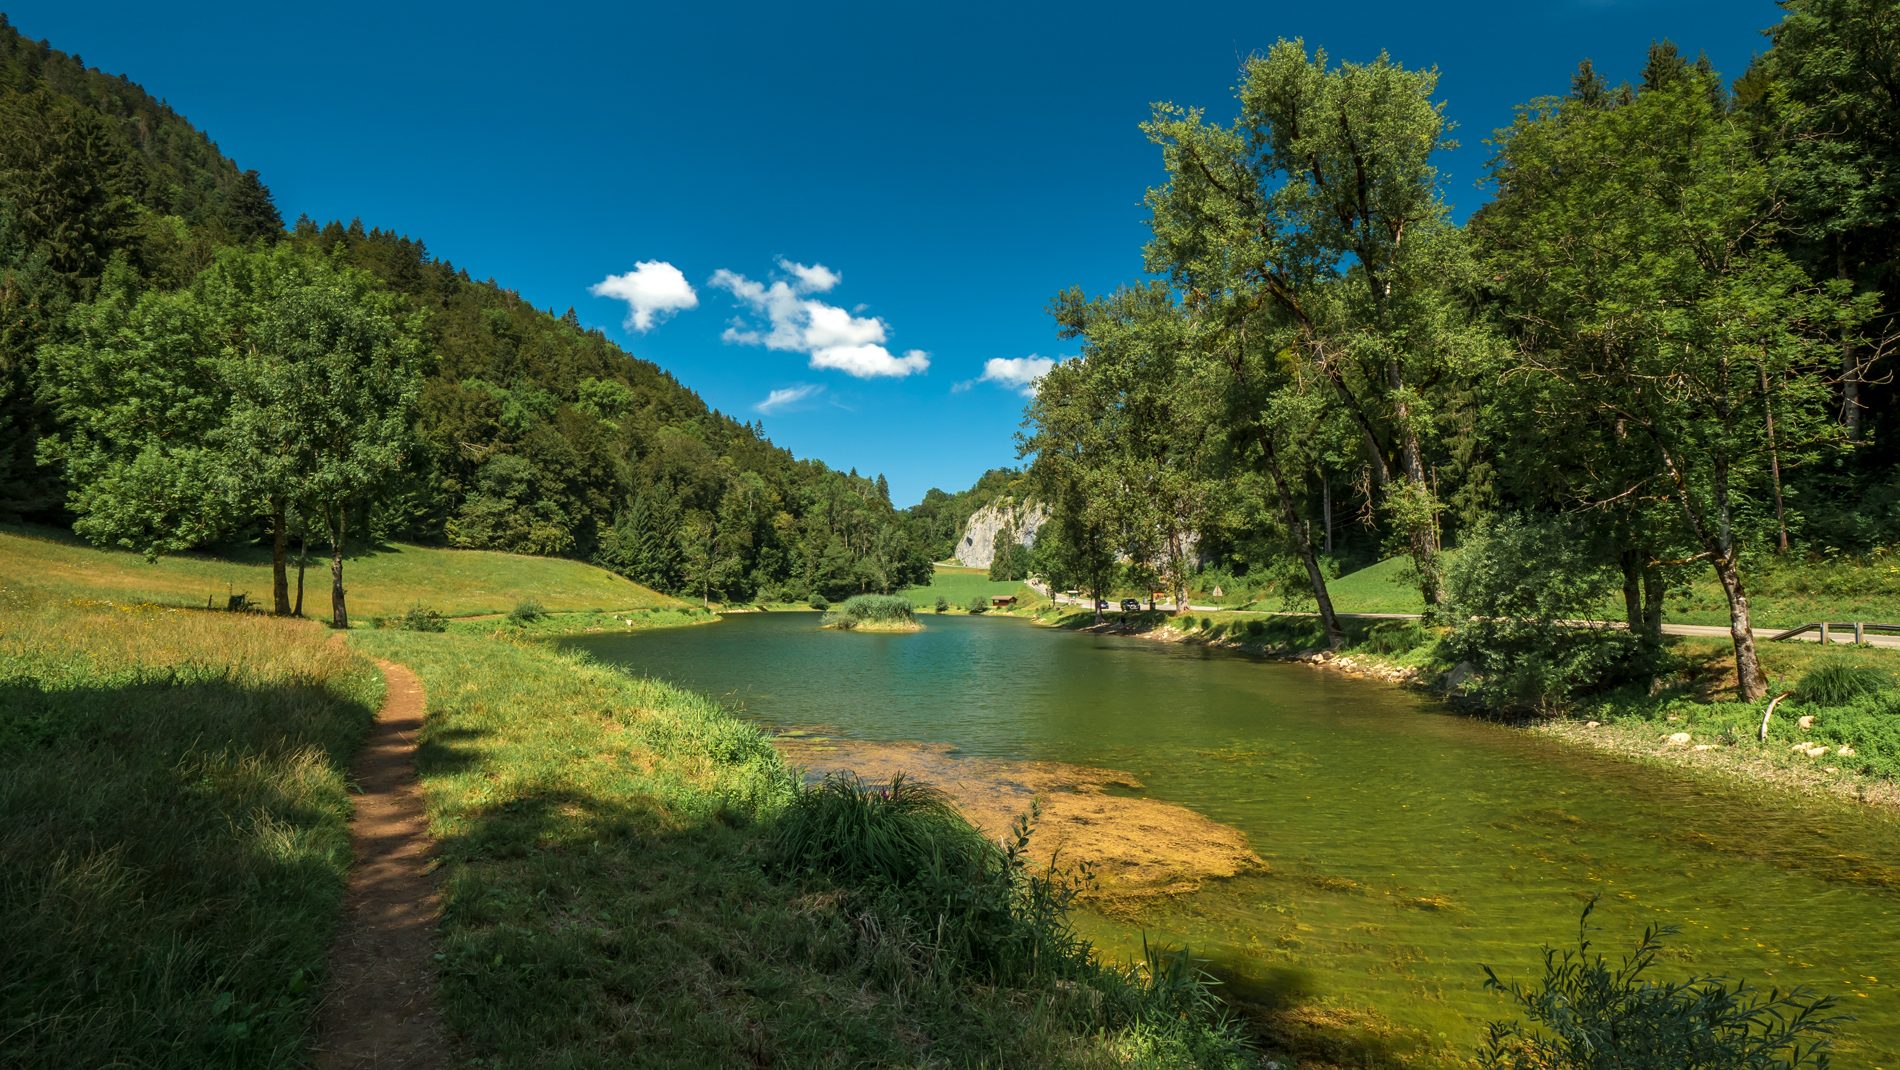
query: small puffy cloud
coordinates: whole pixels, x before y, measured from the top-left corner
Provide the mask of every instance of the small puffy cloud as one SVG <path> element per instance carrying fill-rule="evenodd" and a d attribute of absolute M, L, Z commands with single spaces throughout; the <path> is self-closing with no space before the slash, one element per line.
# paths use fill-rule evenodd
<path fill-rule="evenodd" d="M 801 384 L 772 390 L 767 397 L 754 405 L 754 410 L 762 414 L 769 414 L 789 408 L 823 393 L 825 389 L 822 385 L 812 384 Z"/>
<path fill-rule="evenodd" d="M 682 273 L 670 263 L 656 260 L 638 262 L 633 270 L 625 274 L 609 276 L 588 289 L 592 295 L 625 301 L 630 309 L 624 326 L 643 333 L 678 311 L 694 308 L 698 303 L 697 295 Z"/>
<path fill-rule="evenodd" d="M 823 265 L 807 265 L 780 258 L 777 265 L 784 276 L 766 284 L 722 267 L 710 278 L 710 285 L 728 291 L 740 305 L 766 321 L 765 326 L 737 318 L 721 335 L 730 344 L 759 345 L 775 350 L 806 353 L 811 367 L 841 371 L 858 378 L 902 377 L 928 370 L 929 356 L 919 349 L 895 355 L 886 346 L 888 326 L 881 318 L 863 315 L 810 297 L 837 287 L 842 276 Z"/>
<path fill-rule="evenodd" d="M 930 365 L 927 354 L 919 350 L 911 350 L 900 356 L 896 356 L 883 345 L 834 346 L 814 351 L 811 355 L 812 367 L 836 369 L 858 378 L 886 377 L 902 377 L 926 371 Z"/>
<path fill-rule="evenodd" d="M 990 383 L 1016 390 L 1027 396 L 1034 396 L 1036 383 L 1059 362 L 1059 358 L 1048 358 L 1033 354 L 1025 357 L 1011 358 L 989 358 L 978 381 Z"/>

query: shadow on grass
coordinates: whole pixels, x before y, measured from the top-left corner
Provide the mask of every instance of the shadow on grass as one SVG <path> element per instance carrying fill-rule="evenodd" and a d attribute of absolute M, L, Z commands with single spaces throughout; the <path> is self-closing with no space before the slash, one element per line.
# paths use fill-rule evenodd
<path fill-rule="evenodd" d="M 214 679 L 75 688 L 17 677 L 0 685 L 0 853 L 5 860 L 0 896 L 0 1037 L 9 1067 L 58 1067 L 114 1065 L 267 1067 L 301 1065 L 349 858 L 343 767 L 373 712 L 318 685 L 259 688 Z"/>

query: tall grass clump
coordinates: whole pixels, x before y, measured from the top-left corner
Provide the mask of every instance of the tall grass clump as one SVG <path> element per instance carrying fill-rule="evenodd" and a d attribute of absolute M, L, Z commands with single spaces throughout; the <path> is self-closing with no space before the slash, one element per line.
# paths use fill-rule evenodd
<path fill-rule="evenodd" d="M 31 600 L 0 607 L 0 840 L 0 1061 L 11 1067 L 288 1067 L 305 1065 L 324 967 L 350 861 L 345 767 L 381 696 L 376 669 L 308 624 L 253 616 Z"/>
<path fill-rule="evenodd" d="M 1034 866 L 1027 855 L 1037 810 L 1018 818 L 1009 837 L 997 844 L 980 835 L 938 792 L 898 775 L 887 784 L 869 785 L 853 775 L 838 774 L 800 792 L 780 816 L 773 840 L 774 857 L 782 870 L 821 879 L 846 890 L 882 931 L 906 941 L 914 968 L 941 979 L 971 976 L 988 984 L 1069 986 L 1089 993 L 1090 1011 L 1072 1024 L 1116 1031 L 1115 1045 L 1153 1065 L 1221 1065 L 1241 1054 L 1238 1029 L 1211 993 L 1211 980 L 1186 953 L 1149 948 L 1143 962 L 1125 967 L 1104 966 L 1070 922 L 1070 909 L 1090 878 L 1087 869 L 1070 872 Z"/>
<path fill-rule="evenodd" d="M 853 596 L 824 615 L 821 626 L 843 630 L 913 630 L 919 627 L 912 604 L 906 597 L 867 594 Z"/>
<path fill-rule="evenodd" d="M 1802 675 L 1795 688 L 1795 699 L 1802 704 L 1829 707 L 1847 706 L 1864 697 L 1894 689 L 1896 685 L 1894 676 L 1886 670 L 1874 666 L 1835 661 L 1818 664 Z"/>
<path fill-rule="evenodd" d="M 1407 653 L 1431 641 L 1432 633 L 1418 621 L 1408 620 L 1386 620 L 1374 624 L 1367 630 L 1365 638 L 1357 645 L 1362 649 L 1375 654 L 1394 655 Z"/>

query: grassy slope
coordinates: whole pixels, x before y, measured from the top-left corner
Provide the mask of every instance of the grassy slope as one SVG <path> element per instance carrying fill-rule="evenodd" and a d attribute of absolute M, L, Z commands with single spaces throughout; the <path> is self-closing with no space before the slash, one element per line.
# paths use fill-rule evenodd
<path fill-rule="evenodd" d="M 172 609 L 72 605 L 15 577 L 0 580 L 0 869 L 0 1039 L 9 1067 L 188 1066 L 270 1067 L 303 1065 L 328 946 L 349 860 L 344 766 L 381 697 L 381 675 L 313 624 Z"/>
<path fill-rule="evenodd" d="M 549 611 L 662 609 L 684 607 L 684 603 L 582 562 L 497 553 L 399 545 L 346 558 L 345 581 L 351 614 L 365 618 L 399 614 L 417 603 L 454 617 L 505 612 L 524 600 L 536 600 Z M 150 563 L 134 553 L 99 550 L 48 529 L 0 528 L 0 575 L 32 575 L 41 586 L 58 595 L 199 606 L 209 597 L 222 606 L 228 591 L 247 593 L 253 601 L 269 604 L 271 582 L 268 554 L 249 549 L 226 558 L 195 554 L 165 557 Z M 305 613 L 327 614 L 329 600 L 328 560 L 315 560 L 306 578 Z"/>
<path fill-rule="evenodd" d="M 1031 592 L 1020 582 L 990 581 L 986 570 L 938 564 L 934 568 L 933 580 L 930 585 L 905 589 L 899 594 L 910 599 L 913 606 L 921 610 L 933 610 L 938 597 L 944 598 L 956 609 L 965 609 L 973 598 L 987 599 L 1001 595 L 1028 596 Z"/>
<path fill-rule="evenodd" d="M 500 1066 L 914 1065 L 1102 1066 L 1184 1064 L 1137 1034 L 1090 1030 L 1087 993 L 1074 986 L 1015 989 L 986 986 L 929 967 L 929 949 L 888 926 L 845 890 L 778 876 L 764 863 L 773 817 L 791 796 L 794 780 L 759 733 L 701 698 L 536 647 L 456 636 L 377 631 L 352 636 L 362 649 L 409 664 L 423 678 L 431 703 L 419 761 L 433 826 L 446 862 L 442 1003 L 461 1052 Z"/>

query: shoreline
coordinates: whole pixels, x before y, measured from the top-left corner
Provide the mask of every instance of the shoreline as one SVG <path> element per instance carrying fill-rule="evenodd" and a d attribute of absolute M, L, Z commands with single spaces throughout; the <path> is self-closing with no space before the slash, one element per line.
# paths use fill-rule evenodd
<path fill-rule="evenodd" d="M 1039 626 L 1228 650 L 1271 661 L 1298 664 L 1430 694 L 1449 710 L 1613 759 L 1720 781 L 1729 785 L 1756 785 L 1790 797 L 1852 804 L 1900 819 L 1900 783 L 1846 772 L 1806 759 L 1798 761 L 1771 745 L 1702 742 L 1703 749 L 1668 742 L 1673 732 L 1656 732 L 1657 725 L 1616 724 L 1574 715 L 1514 718 L 1449 696 L 1437 685 L 1441 675 L 1425 667 L 1400 663 L 1378 654 L 1351 651 L 1337 652 L 1199 635 L 1165 624 L 1143 629 L 1113 623 L 1070 625 L 1079 614 L 1047 620 L 1028 614 L 1018 614 Z"/>

